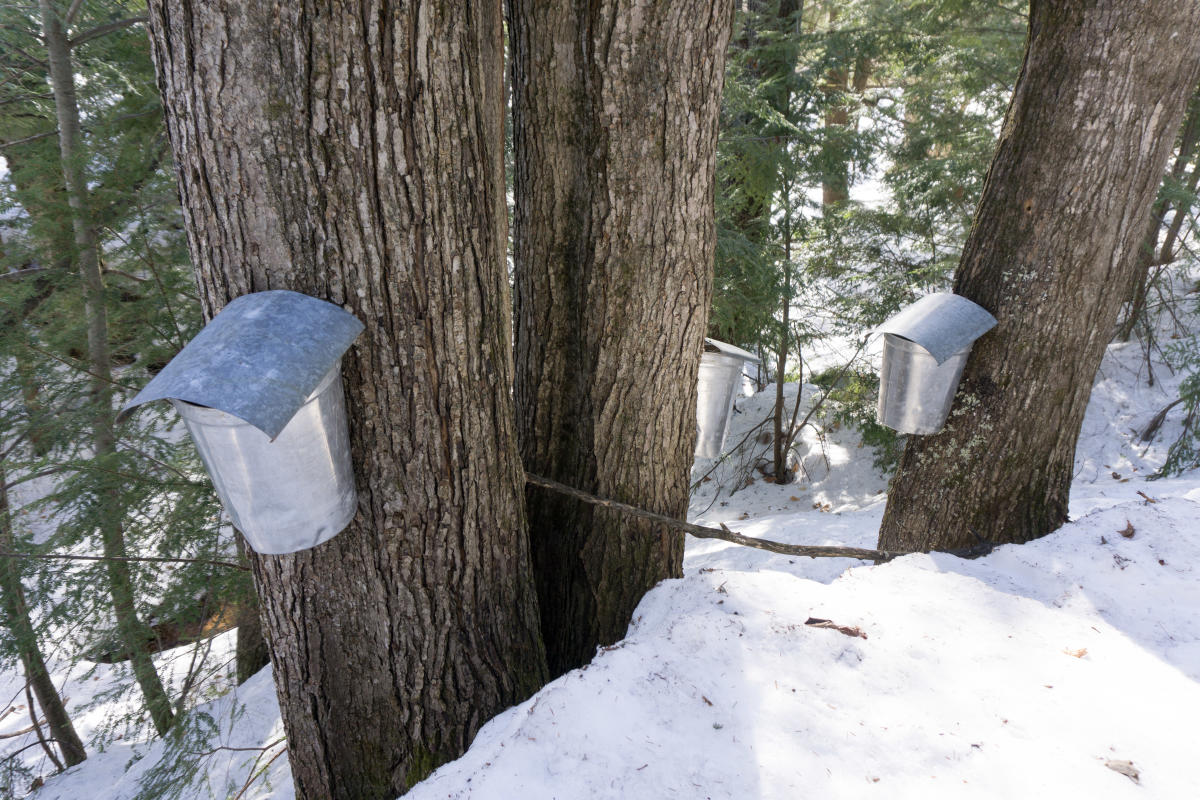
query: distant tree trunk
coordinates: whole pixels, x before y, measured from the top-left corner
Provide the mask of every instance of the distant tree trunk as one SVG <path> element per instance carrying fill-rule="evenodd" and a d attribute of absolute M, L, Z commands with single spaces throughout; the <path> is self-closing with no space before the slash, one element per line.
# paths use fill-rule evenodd
<path fill-rule="evenodd" d="M 714 237 L 713 182 L 718 110 L 732 9 L 729 0 L 703 0 L 666 4 L 612 0 L 584 6 L 539 0 L 511 0 L 507 6 L 512 64 L 515 170 L 514 256 L 517 299 L 517 408 L 522 457 L 528 470 L 590 492 L 680 518 L 686 513 L 689 471 L 694 449 L 696 379 L 711 295 Z M 597 648 L 623 638 L 637 602 L 660 580 L 681 575 L 682 536 L 537 489 L 529 489 L 530 531 L 548 658 L 554 676 L 589 662 Z"/>
<path fill-rule="evenodd" d="M 1192 0 L 1033 1 L 1025 60 L 956 278 L 955 291 L 993 312 L 1000 325 L 977 342 L 946 429 L 935 436 L 911 437 L 892 485 L 879 539 L 881 549 L 948 549 L 981 543 L 1022 542 L 1051 532 L 1065 522 L 1076 442 L 1094 378 L 1126 290 L 1151 207 L 1190 92 L 1200 74 L 1200 5 Z"/>
<path fill-rule="evenodd" d="M 97 237 L 89 219 L 88 190 L 79 147 L 81 132 L 69 38 L 57 14 L 54 0 L 40 0 L 43 32 L 58 125 L 63 180 L 70 208 L 76 260 L 83 286 L 90 380 L 89 400 L 92 432 L 93 457 L 99 464 L 116 453 L 115 426 L 106 304 Z M 128 562 L 112 559 L 105 564 L 119 634 L 132 655 L 131 666 L 158 734 L 164 734 L 175 720 L 171 704 L 148 651 L 141 645 L 149 631 L 136 613 L 134 586 Z M 127 556 L 118 486 L 112 480 L 100 490 L 100 531 L 104 555 L 118 560 Z"/>
<path fill-rule="evenodd" d="M 1176 257 L 1175 249 L 1183 225 L 1189 214 L 1194 196 L 1200 183 L 1200 165 L 1193 163 L 1200 140 L 1200 91 L 1193 94 L 1190 110 L 1184 122 L 1174 163 L 1164 182 L 1172 192 L 1185 192 L 1189 197 L 1181 199 L 1165 195 L 1159 197 L 1154 205 L 1144 238 L 1136 253 L 1137 265 L 1134 270 L 1134 281 L 1126 302 L 1126 315 L 1116 335 L 1122 342 L 1130 339 L 1137 324 L 1143 317 L 1152 274 L 1158 268 L 1172 263 Z M 1171 222 L 1167 224 L 1167 215 L 1172 209 Z"/>
<path fill-rule="evenodd" d="M 19 563 L 15 558 L 0 558 L 0 603 L 4 611 L 6 625 L 12 637 L 27 679 L 45 716 L 53 738 L 58 745 L 65 766 L 69 767 L 83 762 L 87 757 L 85 748 L 75 729 L 43 657 L 32 622 L 21 582 Z M 15 550 L 8 497 L 7 478 L 2 458 L 0 458 L 0 548 L 10 552 Z M 31 714 L 36 722 L 37 709 L 30 709 Z"/>
<path fill-rule="evenodd" d="M 257 593 L 251 580 L 243 581 L 238 580 L 241 591 L 235 599 L 235 622 L 237 629 L 236 654 L 236 680 L 239 686 L 270 663 L 268 647 L 263 632 L 260 614 L 260 606 Z M 244 538 L 240 533 L 234 532 L 239 563 L 249 558 Z"/>
<path fill-rule="evenodd" d="M 503 22 L 499 0 L 474 4 L 373 3 L 331 14 L 300 4 L 195 4 L 181 0 L 153 0 L 150 13 L 153 45 L 187 217 L 189 243 L 207 316 L 245 292 L 286 288 L 327 299 L 354 312 L 367 328 L 342 362 L 360 511 L 348 529 L 317 548 L 290 555 L 251 555 L 298 798 L 393 798 L 463 751 L 483 722 L 537 690 L 546 678 L 523 512 L 523 480 L 513 424 L 509 306 L 505 261 L 502 95 Z"/>

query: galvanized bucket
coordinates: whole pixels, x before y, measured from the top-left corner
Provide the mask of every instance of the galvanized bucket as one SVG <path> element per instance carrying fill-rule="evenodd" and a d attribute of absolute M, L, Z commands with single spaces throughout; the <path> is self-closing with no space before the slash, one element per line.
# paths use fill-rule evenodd
<path fill-rule="evenodd" d="M 343 530 L 356 513 L 357 500 L 352 471 L 339 359 L 275 439 L 241 419 L 223 411 L 175 399 L 170 400 L 184 420 L 225 509 L 254 551 L 269 554 L 289 553 L 316 546 Z"/>
<path fill-rule="evenodd" d="M 938 432 L 943 426 L 950 410 L 966 361 L 975 340 L 997 324 L 996 319 L 982 307 L 963 297 L 947 293 L 928 295 L 905 308 L 878 328 L 876 332 L 884 333 L 884 349 L 880 374 L 880 389 L 877 412 L 879 422 L 902 433 L 927 435 Z"/>
<path fill-rule="evenodd" d="M 340 359 L 365 327 L 352 314 L 330 303 L 288 290 L 271 290 L 236 297 L 121 410 L 118 421 L 128 417 L 143 404 L 168 399 L 182 415 L 227 512 L 255 552 L 275 554 L 299 551 L 330 539 L 350 522 L 356 507 L 340 373 Z"/>
<path fill-rule="evenodd" d="M 704 352 L 700 361 L 697 393 L 697 419 L 698 429 L 695 456 L 703 458 L 715 458 L 721 455 L 733 405 L 739 390 L 744 359 L 718 352 Z"/>
<path fill-rule="evenodd" d="M 966 347 L 951 355 L 941 364 L 926 350 L 917 344 L 894 334 L 885 334 L 877 413 L 879 423 L 904 433 L 921 434 L 934 434 L 942 428 L 950 410 L 971 346 Z"/>
<path fill-rule="evenodd" d="M 707 338 L 699 366 L 697 406 L 697 439 L 694 456 L 701 458 L 715 458 L 721 455 L 734 402 L 741 388 L 743 366 L 749 362 L 759 362 L 758 357 L 734 345 Z"/>

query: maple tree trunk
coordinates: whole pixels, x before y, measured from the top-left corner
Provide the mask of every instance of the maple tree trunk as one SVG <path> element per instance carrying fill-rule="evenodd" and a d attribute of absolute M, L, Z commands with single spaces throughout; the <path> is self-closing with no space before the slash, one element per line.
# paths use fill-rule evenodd
<path fill-rule="evenodd" d="M 461 7 L 451 4 L 369 2 L 330 14 L 303 4 L 194 4 L 181 0 L 153 0 L 150 11 L 153 43 L 202 300 L 209 317 L 235 296 L 264 289 L 291 289 L 331 301 L 354 313 L 367 327 L 342 361 L 360 511 L 347 530 L 320 546 L 291 555 L 251 555 L 298 798 L 393 798 L 466 749 L 477 730 L 492 716 L 540 688 L 546 675 L 525 531 L 523 481 L 513 422 L 503 174 L 502 15 L 499 0 Z"/>
<path fill-rule="evenodd" d="M 1149 214 L 1190 93 L 1200 73 L 1200 5 L 1191 0 L 1107 0 L 1033 0 L 1026 56 L 955 281 L 955 291 L 991 311 L 1000 324 L 976 343 L 945 430 L 937 435 L 911 437 L 892 485 L 879 539 L 880 549 L 952 549 L 987 543 L 1023 542 L 1055 530 L 1066 521 L 1076 442 L 1097 369 L 1128 287 Z"/>
<path fill-rule="evenodd" d="M 529 471 L 602 496 L 682 519 L 687 510 L 689 472 L 694 450 L 696 379 L 710 301 L 715 238 L 713 192 L 718 111 L 732 12 L 729 0 L 705 0 L 664 4 L 635 0 L 608 0 L 585 7 L 542 0 L 512 0 L 508 3 L 516 167 L 514 229 L 518 427 L 523 461 Z M 589 662 L 597 648 L 623 638 L 637 602 L 658 580 L 681 575 L 683 536 L 532 487 L 528 495 L 531 539 L 547 653 L 553 675 Z"/>

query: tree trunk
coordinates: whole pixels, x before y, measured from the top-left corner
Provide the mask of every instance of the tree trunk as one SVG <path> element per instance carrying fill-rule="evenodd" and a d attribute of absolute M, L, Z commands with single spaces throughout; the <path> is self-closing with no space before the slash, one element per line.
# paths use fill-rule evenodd
<path fill-rule="evenodd" d="M 509 306 L 506 278 L 502 108 L 503 23 L 499 0 L 469 6 L 371 2 L 330 14 L 301 4 L 195 4 L 181 0 L 153 0 L 150 11 L 153 45 L 181 187 L 190 247 L 207 316 L 238 295 L 269 289 L 292 289 L 339 304 L 365 322 L 366 330 L 342 361 L 360 511 L 347 530 L 319 547 L 291 555 L 251 555 L 298 798 L 392 798 L 464 751 L 483 722 L 540 688 L 546 675 L 525 531 L 522 476 L 513 424 Z"/>
<path fill-rule="evenodd" d="M 89 396 L 94 460 L 102 462 L 116 454 L 115 425 L 105 292 L 101 274 L 98 242 L 89 218 L 87 187 L 79 146 L 81 130 L 68 37 L 58 17 L 53 0 L 40 0 L 45 44 L 56 111 L 64 183 L 70 208 L 76 259 L 84 290 L 90 382 Z M 169 729 L 175 719 L 171 704 L 149 653 L 141 645 L 148 631 L 136 613 L 134 587 L 128 562 L 112 559 L 105 564 L 119 634 L 132 655 L 131 664 L 154 725 L 160 736 Z M 100 530 L 104 556 L 119 560 L 127 556 L 118 486 L 110 479 L 100 489 Z"/>
<path fill-rule="evenodd" d="M 1076 441 L 1094 378 L 1126 290 L 1151 207 L 1190 92 L 1200 73 L 1200 5 L 1191 0 L 1084 2 L 1080 0 L 1034 0 L 1026 56 L 956 279 L 955 291 L 992 311 L 1000 324 L 976 343 L 946 429 L 938 435 L 910 438 L 891 489 L 879 540 L 880 548 L 950 549 L 985 543 L 1022 542 L 1045 534 L 1065 523 Z"/>
<path fill-rule="evenodd" d="M 1152 272 L 1157 268 L 1172 263 L 1175 258 L 1175 244 L 1192 204 L 1189 200 L 1178 201 L 1164 195 L 1156 200 L 1143 240 L 1136 253 L 1137 262 L 1133 284 L 1126 302 L 1126 315 L 1115 336 L 1122 341 L 1128 341 L 1144 312 Z M 1191 108 L 1184 122 L 1174 163 L 1164 183 L 1176 192 L 1182 190 L 1194 196 L 1200 177 L 1200 166 L 1192 166 L 1189 177 L 1185 175 L 1200 143 L 1200 93 L 1193 93 Z M 1166 226 L 1167 214 L 1173 207 L 1172 223 Z M 1163 226 L 1168 227 L 1163 238 Z"/>
<path fill-rule="evenodd" d="M 512 67 L 515 168 L 514 260 L 515 266 L 518 430 L 525 467 L 532 472 L 596 494 L 680 518 L 685 516 L 695 437 L 695 387 L 711 292 L 714 239 L 713 181 L 718 112 L 725 49 L 732 20 L 729 0 L 653 4 L 638 0 L 610 0 L 585 7 L 542 0 L 510 0 L 508 14 Z M 597 648 L 623 638 L 637 602 L 660 580 L 681 575 L 683 539 L 677 534 L 531 487 L 528 496 L 531 540 L 547 653 L 553 676 L 589 662 Z"/>
<path fill-rule="evenodd" d="M 84 761 L 87 757 L 85 748 L 75 729 L 42 655 L 26 602 L 18 562 L 15 558 L 0 558 L 0 603 L 3 607 L 7 624 L 28 681 L 46 718 L 52 737 L 58 745 L 66 766 L 71 767 Z M 11 521 L 7 487 L 7 478 L 2 459 L 0 461 L 0 548 L 11 553 L 15 549 Z M 29 709 L 36 723 L 36 709 Z"/>

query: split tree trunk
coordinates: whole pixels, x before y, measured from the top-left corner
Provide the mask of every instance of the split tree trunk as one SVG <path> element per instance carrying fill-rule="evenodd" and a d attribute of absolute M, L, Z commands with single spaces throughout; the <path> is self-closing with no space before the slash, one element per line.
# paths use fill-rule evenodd
<path fill-rule="evenodd" d="M 393 798 L 463 751 L 484 721 L 540 688 L 546 674 L 525 533 L 523 482 L 512 419 L 509 296 L 506 282 L 502 107 L 502 16 L 499 1 L 474 4 L 375 3 L 329 11 L 300 4 L 195 4 L 181 0 L 153 0 L 150 11 L 153 46 L 180 180 L 191 251 L 207 316 L 245 292 L 286 288 L 329 300 L 353 312 L 367 327 L 342 362 L 360 511 L 348 529 L 319 547 L 292 555 L 251 555 L 298 798 Z"/>
<path fill-rule="evenodd" d="M 75 260 L 81 276 L 84 295 L 90 381 L 88 404 L 91 417 L 93 457 L 100 464 L 116 453 L 115 420 L 105 291 L 101 274 L 99 246 L 89 215 L 88 191 L 80 148 L 81 129 L 70 43 L 53 0 L 40 0 L 43 32 L 58 125 L 63 180 L 71 212 Z M 119 489 L 110 478 L 100 489 L 100 532 L 104 555 L 110 559 L 105 565 L 119 636 L 132 654 L 131 665 L 157 733 L 165 733 L 175 721 L 172 707 L 149 652 L 142 645 L 149 631 L 137 615 L 133 582 L 127 556 Z"/>
<path fill-rule="evenodd" d="M 713 185 L 719 100 L 732 14 L 729 0 L 653 4 L 638 0 L 609 0 L 584 6 L 539 0 L 509 0 L 508 17 L 512 64 L 516 205 L 514 219 L 518 431 L 526 470 L 587 491 L 679 518 L 685 516 L 696 427 L 694 390 L 711 295 L 714 232 Z M 548 660 L 554 675 L 589 662 L 597 648 L 623 638 L 637 602 L 660 580 L 681 575 L 682 536 L 532 487 L 528 495 L 531 539 Z"/>
<path fill-rule="evenodd" d="M 985 543 L 1021 542 L 1049 533 L 1065 522 L 1076 442 L 1095 375 L 1126 290 L 1150 210 L 1189 95 L 1200 73 L 1200 5 L 1192 0 L 1033 0 L 1025 60 L 956 278 L 955 291 L 993 312 L 1000 324 L 976 343 L 946 429 L 938 435 L 910 438 L 891 489 L 879 540 L 881 549 L 950 549 Z"/>

